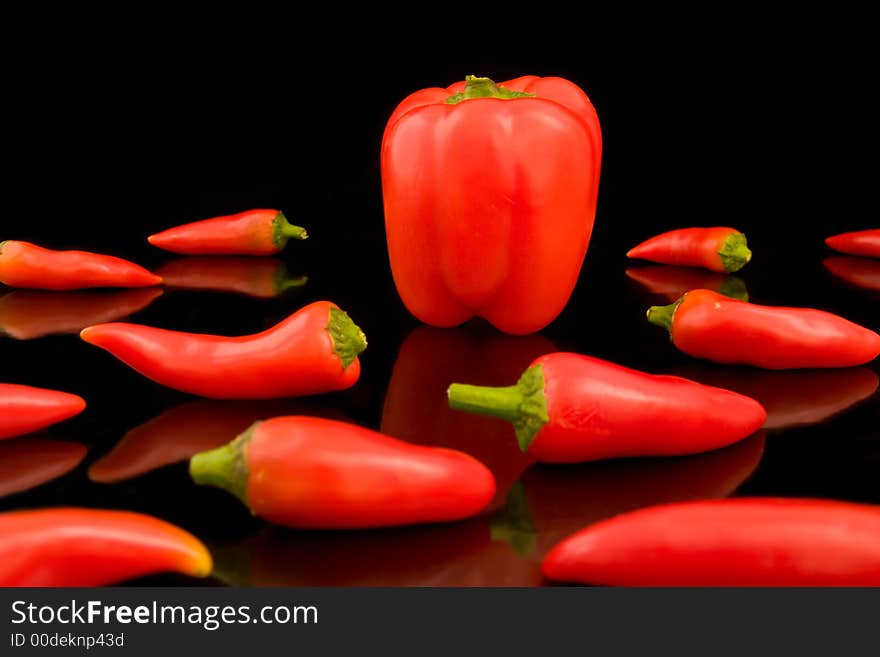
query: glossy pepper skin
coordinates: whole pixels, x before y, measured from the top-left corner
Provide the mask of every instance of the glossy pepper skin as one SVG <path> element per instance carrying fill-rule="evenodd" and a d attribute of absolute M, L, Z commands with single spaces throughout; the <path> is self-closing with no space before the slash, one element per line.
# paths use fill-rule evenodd
<path fill-rule="evenodd" d="M 110 292 L 79 291 L 75 292 L 55 292 L 24 290 L 14 291 L 0 298 L 0 333 L 15 339 L 26 340 L 52 335 L 67 334 L 78 334 L 82 329 L 95 324 L 120 320 L 144 309 L 164 293 L 162 289 L 154 287 Z"/>
<path fill-rule="evenodd" d="M 880 262 L 870 259 L 845 256 L 830 256 L 823 261 L 824 266 L 833 276 L 850 285 L 869 291 L 880 292 Z"/>
<path fill-rule="evenodd" d="M 0 514 L 0 587 L 73 587 L 104 586 L 154 573 L 175 572 L 196 577 L 208 576 L 212 567 L 212 559 L 206 548 L 194 536 L 175 526 L 153 517 L 133 512 L 70 508 L 47 509 L 7 512 Z"/>
<path fill-rule="evenodd" d="M 197 221 L 172 228 L 148 237 L 148 241 L 153 245 L 164 250 L 183 255 L 251 255 L 256 256 L 273 255 L 283 249 L 289 239 L 305 240 L 308 234 L 304 228 L 290 224 L 282 212 L 274 209 L 256 209 L 249 211 Z"/>
<path fill-rule="evenodd" d="M 671 504 L 634 511 L 585 528 L 557 545 L 544 560 L 543 573 L 550 579 L 560 581 L 629 586 L 880 586 L 880 507 L 836 501 L 789 498 L 736 498 L 730 499 Z"/>
<path fill-rule="evenodd" d="M 847 367 L 865 364 L 880 355 L 880 335 L 836 315 L 816 309 L 765 306 L 738 301 L 707 290 L 692 290 L 670 306 L 653 306 L 648 311 L 648 321 L 669 330 L 673 344 L 684 353 L 723 364 L 744 364 L 770 369 L 820 368 Z"/>
<path fill-rule="evenodd" d="M 748 248 L 745 236 L 735 229 L 727 227 L 714 227 L 712 228 L 689 228 L 672 230 L 656 236 L 638 245 L 627 252 L 627 257 L 647 260 L 663 264 L 704 268 L 714 272 L 731 273 L 739 270 L 750 261 L 752 254 Z"/>
<path fill-rule="evenodd" d="M 360 363 L 357 356 L 366 346 L 366 337 L 344 312 L 331 302 L 319 301 L 306 306 L 272 328 L 257 334 L 240 337 L 226 337 L 179 332 L 132 324 L 116 323 L 97 325 L 81 331 L 82 339 L 107 351 L 149 379 L 173 389 L 205 397 L 221 399 L 266 399 L 317 394 L 345 389 L 353 385 L 360 376 Z"/>
<path fill-rule="evenodd" d="M 707 386 L 677 377 L 647 374 L 592 357 L 571 353 L 560 352 L 539 357 L 525 372 L 516 385 L 500 388 L 454 384 L 448 389 L 449 405 L 458 410 L 496 416 L 512 422 L 521 449 L 538 461 L 548 463 L 572 463 L 619 457 L 686 455 L 717 449 L 743 439 L 760 428 L 767 414 L 758 402 L 733 392 Z"/>
<path fill-rule="evenodd" d="M 157 271 L 168 287 L 177 289 L 234 293 L 257 298 L 273 298 L 292 288 L 302 287 L 308 280 L 306 276 L 291 277 L 284 262 L 273 258 L 234 257 L 209 256 L 201 257 L 194 256 L 175 260 L 161 266 Z"/>
<path fill-rule="evenodd" d="M 852 255 L 876 258 L 880 258 L 880 228 L 860 231 L 848 232 L 829 237 L 825 241 L 827 246 L 832 249 L 841 253 Z"/>
<path fill-rule="evenodd" d="M 129 288 L 155 286 L 162 283 L 162 279 L 143 268 L 126 260 L 112 256 L 80 251 L 55 251 L 20 241 L 9 240 L 0 243 L 0 282 L 10 287 L 62 291 L 92 288 L 111 287 Z"/>
<path fill-rule="evenodd" d="M 69 393 L 21 385 L 0 383 L 0 439 L 22 435 L 42 429 L 77 415 L 85 409 L 87 403 L 81 397 Z"/>
<path fill-rule="evenodd" d="M 31 437 L 22 439 L 10 440 L 0 443 L 0 497 L 6 496 L 29 490 L 63 476 L 76 468 L 87 454 L 87 447 L 77 442 Z"/>
<path fill-rule="evenodd" d="M 219 486 L 238 496 L 254 514 L 275 524 L 300 528 L 365 528 L 452 521 L 479 514 L 495 495 L 495 481 L 490 471 L 470 456 L 453 450 L 415 445 L 351 424 L 307 416 L 286 416 L 258 422 L 227 446 L 194 456 L 190 463 L 190 471 L 196 483 Z"/>
<path fill-rule="evenodd" d="M 504 333 L 525 334 L 542 329 L 561 312 L 574 288 L 590 239 L 596 208 L 601 156 L 601 132 L 596 112 L 583 90 L 563 78 L 526 76 L 497 85 L 487 78 L 470 77 L 447 88 L 430 88 L 415 92 L 402 101 L 391 116 L 383 136 L 381 162 L 387 240 L 394 282 L 405 305 L 419 320 L 437 327 L 454 327 L 475 316 L 483 317 Z"/>

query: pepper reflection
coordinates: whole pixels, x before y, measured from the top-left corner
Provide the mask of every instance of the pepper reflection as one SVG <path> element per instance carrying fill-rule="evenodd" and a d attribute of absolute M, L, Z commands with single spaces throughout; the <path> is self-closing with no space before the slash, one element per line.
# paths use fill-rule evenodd
<path fill-rule="evenodd" d="M 749 301 L 749 295 L 744 281 L 736 276 L 704 271 L 696 268 L 669 266 L 646 266 L 635 268 L 626 268 L 626 275 L 649 294 L 671 302 L 678 300 L 684 293 L 696 289 L 708 289 L 738 300 Z"/>
<path fill-rule="evenodd" d="M 223 402 L 208 400 L 197 400 L 171 409 L 126 433 L 113 449 L 89 467 L 89 479 L 98 483 L 114 483 L 136 477 L 161 467 L 188 460 L 195 454 L 227 444 L 256 421 L 279 416 L 304 414 L 346 420 L 341 413 L 299 400 L 278 400 L 243 402 Z"/>
<path fill-rule="evenodd" d="M 404 341 L 393 369 L 384 404 L 381 431 L 389 435 L 418 444 L 451 448 L 470 454 L 485 464 L 495 475 L 498 493 L 489 508 L 502 505 L 507 491 L 532 461 L 520 451 L 511 426 L 491 418 L 461 413 L 448 408 L 447 389 L 453 381 L 462 381 L 482 385 L 509 385 L 539 356 L 556 351 L 554 343 L 542 335 L 516 336 L 503 335 L 482 325 L 456 329 L 416 328 Z"/>
<path fill-rule="evenodd" d="M 76 334 L 88 326 L 120 320 L 144 309 L 164 293 L 160 288 L 141 288 L 114 292 L 95 292 L 87 291 L 65 292 L 35 291 L 22 290 L 9 293 L 0 298 L 0 332 L 16 339 L 25 340 L 60 334 Z"/>
<path fill-rule="evenodd" d="M 849 256 L 831 256 L 822 261 L 826 269 L 836 278 L 849 285 L 871 291 L 880 292 L 880 260 Z"/>
<path fill-rule="evenodd" d="M 770 371 L 749 368 L 701 366 L 689 365 L 676 369 L 675 374 L 706 384 L 731 390 L 753 398 L 763 405 L 768 414 L 764 429 L 778 429 L 819 424 L 872 396 L 878 390 L 878 375 L 866 367 L 822 370 Z"/>
<path fill-rule="evenodd" d="M 304 286 L 309 279 L 305 276 L 291 276 L 286 265 L 283 261 L 273 258 L 237 257 L 207 257 L 188 257 L 174 260 L 165 264 L 156 271 L 157 275 L 161 276 L 168 287 L 187 290 L 227 292 L 260 298 L 272 298 L 278 296 L 287 290 Z"/>
<path fill-rule="evenodd" d="M 61 477 L 73 470 L 80 464 L 87 452 L 87 448 L 80 443 L 46 438 L 32 438 L 28 437 L 0 442 L 0 498 L 29 490 Z"/>
<path fill-rule="evenodd" d="M 763 455 L 764 437 L 759 434 L 722 450 L 697 456 L 668 459 L 616 461 L 564 467 L 533 466 L 510 491 L 508 504 L 491 516 L 445 525 L 351 532 L 301 532 L 268 527 L 245 541 L 210 546 L 216 559 L 215 575 L 228 584 L 254 586 L 530 586 L 542 584 L 541 559 L 559 540 L 586 525 L 634 509 L 667 502 L 727 497 L 754 472 Z"/>

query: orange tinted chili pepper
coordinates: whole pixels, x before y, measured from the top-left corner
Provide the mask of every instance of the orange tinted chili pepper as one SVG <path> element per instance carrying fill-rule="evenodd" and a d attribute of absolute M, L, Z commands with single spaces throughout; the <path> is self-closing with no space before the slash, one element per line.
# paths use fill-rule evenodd
<path fill-rule="evenodd" d="M 360 373 L 358 355 L 366 346 L 366 337 L 344 312 L 331 302 L 321 301 L 308 305 L 270 329 L 254 335 L 239 337 L 226 337 L 179 332 L 131 324 L 115 323 L 94 326 L 81 331 L 82 339 L 107 351 L 146 377 L 167 387 L 205 397 L 224 399 L 264 399 L 317 394 L 349 388 L 358 380 Z"/>
<path fill-rule="evenodd" d="M 628 258 L 637 258 L 670 265 L 700 267 L 716 272 L 731 273 L 739 270 L 751 260 L 752 253 L 747 246 L 745 235 L 735 229 L 726 227 L 714 227 L 712 228 L 688 228 L 669 231 L 656 236 L 638 245 L 626 253 Z"/>
<path fill-rule="evenodd" d="M 188 532 L 154 517 L 132 512 L 71 508 L 0 512 L 0 586 L 23 587 L 102 586 L 160 572 L 176 572 L 196 577 L 204 577 L 210 573 L 212 566 L 211 557 L 204 545 Z"/>
<path fill-rule="evenodd" d="M 41 429 L 70 418 L 82 412 L 87 404 L 82 398 L 69 393 L 15 384 L 0 384 L 0 439 L 23 435 Z"/>

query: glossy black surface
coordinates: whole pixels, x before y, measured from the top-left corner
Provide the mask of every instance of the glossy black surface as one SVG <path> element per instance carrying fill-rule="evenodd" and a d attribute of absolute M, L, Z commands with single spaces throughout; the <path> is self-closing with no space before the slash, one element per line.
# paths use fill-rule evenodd
<path fill-rule="evenodd" d="M 119 84 L 113 108 L 142 118 L 119 135 L 94 112 L 78 121 L 65 115 L 35 138 L 49 157 L 23 157 L 9 188 L 0 239 L 25 239 L 55 248 L 79 248 L 114 253 L 153 268 L 174 258 L 148 246 L 146 235 L 177 223 L 258 207 L 277 207 L 310 230 L 308 242 L 290 244 L 280 256 L 292 274 L 307 274 L 309 284 L 267 300 L 231 294 L 169 290 L 130 320 L 178 330 L 237 335 L 263 330 L 312 300 L 331 299 L 349 312 L 369 337 L 361 381 L 351 390 L 310 401 L 368 427 L 381 428 L 386 394 L 400 347 L 419 326 L 396 297 L 385 250 L 378 157 L 383 122 L 403 95 L 420 87 L 447 84 L 469 72 L 504 78 L 530 73 L 567 76 L 587 90 L 602 120 L 605 152 L 596 228 L 576 291 L 562 315 L 541 334 L 558 349 L 583 352 L 651 372 L 678 372 L 715 381 L 731 374 L 675 352 L 664 333 L 644 320 L 646 306 L 660 301 L 625 275 L 627 247 L 660 231 L 687 225 L 733 225 L 747 233 L 755 258 L 740 274 L 754 302 L 818 307 L 880 331 L 879 297 L 836 280 L 822 267 L 824 235 L 872 226 L 861 205 L 870 197 L 868 176 L 849 154 L 860 149 L 866 110 L 860 89 L 801 58 L 780 78 L 773 67 L 720 58 L 708 76 L 669 54 L 611 68 L 585 51 L 580 57 L 465 57 L 410 61 L 393 76 L 378 75 L 389 62 L 353 63 L 344 88 L 323 87 L 320 102 L 292 103 L 272 99 L 280 80 L 267 74 L 206 73 L 216 84 L 163 86 L 145 74 Z M 664 501 L 731 494 L 816 496 L 880 503 L 880 401 L 876 392 L 862 400 L 880 364 L 850 373 L 783 376 L 741 370 L 735 381 L 772 395 L 791 423 L 721 452 L 687 459 L 621 462 L 528 470 L 512 499 L 514 508 L 528 507 L 530 520 L 501 512 L 453 525 L 364 532 L 296 532 L 269 528 L 225 492 L 193 486 L 182 462 L 115 484 L 92 483 L 86 471 L 132 429 L 193 398 L 154 385 L 73 334 L 24 340 L 0 337 L 0 380 L 72 391 L 89 400 L 86 413 L 47 432 L 51 437 L 81 441 L 91 448 L 83 464 L 70 474 L 32 490 L 0 499 L 0 510 L 66 505 L 130 509 L 154 514 L 191 530 L 213 549 L 219 568 L 208 584 L 426 584 L 532 585 L 540 583 L 539 558 L 558 539 L 585 524 L 627 509 Z M 835 139 L 816 138 L 819 121 L 836 123 Z M 192 584 L 184 578 L 155 577 L 138 583 Z M 110 95 L 97 91 L 85 101 L 97 109 Z M 466 331 L 486 329 L 470 326 L 449 333 L 452 344 Z M 430 354 L 422 358 L 425 371 L 434 367 Z M 817 84 L 838 94 L 815 94 Z M 441 421 L 425 417 L 428 429 Z"/>

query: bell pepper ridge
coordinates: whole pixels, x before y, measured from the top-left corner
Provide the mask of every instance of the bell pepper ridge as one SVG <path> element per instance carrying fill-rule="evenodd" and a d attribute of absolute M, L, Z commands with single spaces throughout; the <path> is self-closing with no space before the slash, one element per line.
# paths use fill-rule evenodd
<path fill-rule="evenodd" d="M 515 385 L 502 387 L 478 386 L 466 384 L 453 383 L 448 390 L 449 405 L 454 409 L 466 412 L 488 415 L 506 420 L 513 424 L 517 440 L 523 452 L 526 452 L 539 431 L 549 420 L 546 397 L 544 392 L 545 384 L 542 365 L 534 365 L 526 370 Z"/>

